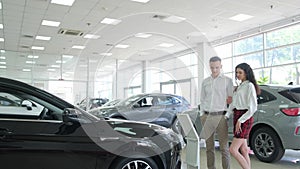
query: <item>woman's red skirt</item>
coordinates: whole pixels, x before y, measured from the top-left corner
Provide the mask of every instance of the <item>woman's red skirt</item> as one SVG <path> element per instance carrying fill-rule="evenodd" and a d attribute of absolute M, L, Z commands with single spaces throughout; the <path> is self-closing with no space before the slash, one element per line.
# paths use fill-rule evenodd
<path fill-rule="evenodd" d="M 249 138 L 249 134 L 253 124 L 253 117 L 252 117 L 244 122 L 245 123 L 241 123 L 241 127 L 242 131 L 240 132 L 235 132 L 236 128 L 236 124 L 238 120 L 242 115 L 248 111 L 249 110 L 238 110 L 234 109 L 234 119 L 233 117 L 234 123 L 233 121 L 234 127 L 233 131 L 234 133 L 234 137 L 237 138 L 242 138 L 247 139 Z"/>

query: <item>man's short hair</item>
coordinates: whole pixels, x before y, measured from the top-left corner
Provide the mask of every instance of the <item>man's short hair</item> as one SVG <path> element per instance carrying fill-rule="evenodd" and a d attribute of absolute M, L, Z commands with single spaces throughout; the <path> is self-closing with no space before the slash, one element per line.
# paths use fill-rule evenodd
<path fill-rule="evenodd" d="M 209 62 L 213 62 L 220 61 L 221 63 L 221 58 L 217 56 L 213 56 L 215 57 L 211 57 L 209 61 Z"/>

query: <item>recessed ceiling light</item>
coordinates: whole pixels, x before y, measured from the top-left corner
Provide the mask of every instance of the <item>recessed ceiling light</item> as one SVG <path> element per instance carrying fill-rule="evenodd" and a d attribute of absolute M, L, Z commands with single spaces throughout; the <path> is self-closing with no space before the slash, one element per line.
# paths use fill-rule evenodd
<path fill-rule="evenodd" d="M 158 45 L 158 46 L 162 47 L 167 47 L 165 48 L 170 47 L 174 46 L 174 44 L 166 43 L 162 43 Z"/>
<path fill-rule="evenodd" d="M 52 37 L 42 36 L 36 36 L 36 39 L 41 40 L 50 40 L 51 38 Z"/>
<path fill-rule="evenodd" d="M 36 46 L 32 46 L 31 49 L 36 50 L 44 50 L 46 48 L 44 47 Z"/>
<path fill-rule="evenodd" d="M 0 38 L 0 42 L 4 42 L 4 38 Z"/>
<path fill-rule="evenodd" d="M 79 67 L 87 68 L 86 67 L 88 66 L 85 64 L 83 65 L 79 65 Z"/>
<path fill-rule="evenodd" d="M 0 50 L 1 53 L 5 53 L 5 50 Z"/>
<path fill-rule="evenodd" d="M 0 62 L 0 64 L 6 64 L 6 62 Z"/>
<path fill-rule="evenodd" d="M 176 16 L 170 16 L 168 17 L 167 17 L 163 19 L 162 20 L 166 22 L 173 23 L 178 23 L 183 21 L 187 19 L 182 17 Z"/>
<path fill-rule="evenodd" d="M 0 56 L 0 59 L 6 59 L 6 57 L 4 56 Z"/>
<path fill-rule="evenodd" d="M 125 49 L 129 47 L 129 45 L 125 44 L 119 44 L 114 47 L 116 48 L 120 48 Z"/>
<path fill-rule="evenodd" d="M 142 38 L 148 38 L 152 36 L 152 34 L 143 33 L 142 33 L 135 34 L 135 37 Z"/>
<path fill-rule="evenodd" d="M 62 55 L 63 58 L 67 58 L 70 59 L 74 57 L 71 55 Z"/>
<path fill-rule="evenodd" d="M 249 19 L 253 17 L 253 16 L 245 14 L 239 14 L 237 15 L 236 15 L 232 17 L 229 18 L 229 19 L 237 21 L 244 21 Z"/>
<path fill-rule="evenodd" d="M 32 70 L 30 69 L 23 69 L 22 71 L 26 72 L 30 72 Z"/>
<path fill-rule="evenodd" d="M 28 55 L 28 58 L 36 59 L 40 57 L 36 55 L 32 56 L 34 55 Z"/>
<path fill-rule="evenodd" d="M 42 25 L 46 26 L 50 26 L 57 27 L 60 25 L 60 22 L 45 20 L 43 20 L 42 23 Z"/>
<path fill-rule="evenodd" d="M 97 39 L 101 37 L 98 35 L 90 34 L 86 34 L 84 37 L 84 38 L 89 39 Z"/>
<path fill-rule="evenodd" d="M 0 9 L 2 9 L 2 2 L 0 2 Z"/>
<path fill-rule="evenodd" d="M 8 67 L 1 65 L 0 68 L 2 69 L 6 69 Z"/>
<path fill-rule="evenodd" d="M 3 24 L 0 24 L 0 29 L 3 29 Z"/>
<path fill-rule="evenodd" d="M 75 45 L 71 47 L 74 49 L 84 49 L 86 47 L 84 46 L 79 45 Z"/>
<path fill-rule="evenodd" d="M 61 5 L 72 6 L 72 4 L 73 4 L 75 0 L 51 0 L 51 3 L 57 4 Z"/>
<path fill-rule="evenodd" d="M 135 2 L 146 3 L 150 1 L 151 0 L 130 0 Z"/>
<path fill-rule="evenodd" d="M 120 23 L 121 21 L 121 20 L 110 18 L 104 18 L 101 22 L 101 23 L 106 24 L 116 25 Z"/>
<path fill-rule="evenodd" d="M 27 64 L 35 64 L 37 62 L 33 61 L 26 61 Z"/>
<path fill-rule="evenodd" d="M 111 56 L 113 54 L 111 53 L 102 53 L 99 55 L 106 56 Z"/>

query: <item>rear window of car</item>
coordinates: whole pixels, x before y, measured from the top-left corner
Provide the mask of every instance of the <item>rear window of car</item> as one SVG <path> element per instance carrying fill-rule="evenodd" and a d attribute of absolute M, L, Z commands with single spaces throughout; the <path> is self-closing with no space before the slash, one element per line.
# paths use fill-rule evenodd
<path fill-rule="evenodd" d="M 286 98 L 296 103 L 300 103 L 300 88 L 292 88 L 290 89 L 284 90 L 279 92 L 279 94 L 280 94 Z"/>

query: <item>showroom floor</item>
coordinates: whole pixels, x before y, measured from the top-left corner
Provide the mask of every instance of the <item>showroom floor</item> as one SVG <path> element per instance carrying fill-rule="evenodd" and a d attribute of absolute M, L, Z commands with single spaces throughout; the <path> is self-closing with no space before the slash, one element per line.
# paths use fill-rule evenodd
<path fill-rule="evenodd" d="M 252 169 L 300 169 L 300 151 L 291 150 L 287 150 L 285 154 L 281 160 L 275 163 L 267 163 L 261 162 L 254 156 L 256 155 L 250 155 L 251 160 L 252 164 Z M 206 169 L 206 156 L 205 147 L 203 143 L 203 140 L 201 140 L 200 159 L 200 168 L 202 169 Z M 222 169 L 221 164 L 221 155 L 217 148 L 216 151 L 216 157 L 217 169 Z M 236 160 L 232 157 L 231 160 L 231 169 L 239 169 L 241 168 L 238 164 Z M 185 165 L 184 162 L 181 168 L 182 169 L 187 169 L 186 163 Z M 182 158 L 184 158 L 185 157 L 185 153 L 183 150 Z"/>

